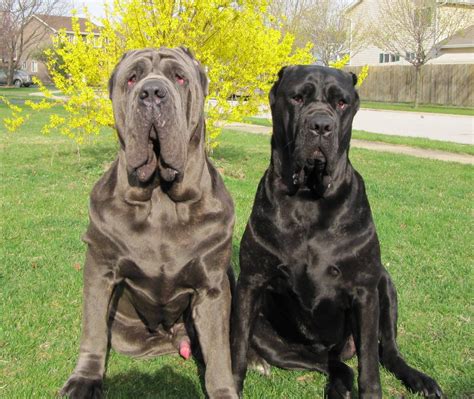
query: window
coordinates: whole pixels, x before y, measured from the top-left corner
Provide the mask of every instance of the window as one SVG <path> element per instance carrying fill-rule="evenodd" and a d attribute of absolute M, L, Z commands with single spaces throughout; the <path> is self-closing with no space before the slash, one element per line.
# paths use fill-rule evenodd
<path fill-rule="evenodd" d="M 88 35 L 82 35 L 82 40 L 88 44 L 92 44 L 95 48 L 100 48 L 101 46 L 101 40 L 100 36 L 96 35 L 92 36 L 92 37 Z"/>
<path fill-rule="evenodd" d="M 379 56 L 379 63 L 387 63 L 396 62 L 400 60 L 400 56 L 397 54 L 384 53 L 380 53 Z"/>
<path fill-rule="evenodd" d="M 31 61 L 31 72 L 35 73 L 38 72 L 38 65 L 37 61 Z"/>
<path fill-rule="evenodd" d="M 405 57 L 407 61 L 413 61 L 415 58 L 415 53 L 413 52 L 406 52 L 406 53 Z"/>
<path fill-rule="evenodd" d="M 21 68 L 19 69 L 26 71 L 27 69 L 27 62 L 25 61 L 23 61 L 21 65 Z"/>

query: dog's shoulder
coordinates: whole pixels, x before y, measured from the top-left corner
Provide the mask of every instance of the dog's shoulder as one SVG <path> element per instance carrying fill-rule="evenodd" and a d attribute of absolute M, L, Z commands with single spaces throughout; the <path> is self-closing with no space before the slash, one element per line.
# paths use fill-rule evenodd
<path fill-rule="evenodd" d="M 206 156 L 206 162 L 209 173 L 210 179 L 211 195 L 215 198 L 222 203 L 223 209 L 230 215 L 234 213 L 234 204 L 231 196 L 227 188 L 221 175 L 216 168 L 212 162 Z"/>

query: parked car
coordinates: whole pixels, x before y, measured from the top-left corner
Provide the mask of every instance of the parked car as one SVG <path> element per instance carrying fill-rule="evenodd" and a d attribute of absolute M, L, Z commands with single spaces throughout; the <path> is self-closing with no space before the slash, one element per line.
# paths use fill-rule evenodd
<path fill-rule="evenodd" d="M 15 70 L 14 73 L 13 79 L 13 83 L 15 87 L 21 87 L 23 86 L 28 87 L 33 83 L 30 75 L 24 71 L 20 70 Z M 6 70 L 0 70 L 0 85 L 6 85 L 7 83 L 7 74 Z"/>

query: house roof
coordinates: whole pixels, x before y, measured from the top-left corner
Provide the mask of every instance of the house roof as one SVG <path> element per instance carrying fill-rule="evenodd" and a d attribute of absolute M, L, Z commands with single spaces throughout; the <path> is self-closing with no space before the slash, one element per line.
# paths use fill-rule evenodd
<path fill-rule="evenodd" d="M 356 0 L 354 1 L 353 1 L 349 4 L 348 5 L 345 10 L 345 12 L 349 12 L 351 10 L 360 3 L 363 1 L 361 0 Z"/>
<path fill-rule="evenodd" d="M 45 15 L 37 14 L 32 17 L 35 18 L 39 21 L 44 24 L 56 33 L 61 29 L 65 29 L 67 33 L 68 32 L 73 32 L 72 23 L 72 17 L 68 16 L 63 16 Z M 89 21 L 85 18 L 77 18 L 80 29 L 82 35 L 88 33 L 86 26 L 88 21 L 92 26 L 92 32 L 96 34 L 100 34 L 100 27 Z"/>
<path fill-rule="evenodd" d="M 437 0 L 442 3 L 452 4 L 456 4 L 463 5 L 463 4 L 470 5 L 474 5 L 474 0 Z"/>
<path fill-rule="evenodd" d="M 474 48 L 474 25 L 471 26 L 458 32 L 449 38 L 444 41 L 441 48 Z"/>

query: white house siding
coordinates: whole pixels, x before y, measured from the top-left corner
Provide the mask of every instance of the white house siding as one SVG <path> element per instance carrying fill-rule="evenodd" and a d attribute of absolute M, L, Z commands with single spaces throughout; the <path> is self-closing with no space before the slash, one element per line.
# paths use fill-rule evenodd
<path fill-rule="evenodd" d="M 474 64 L 474 48 L 470 49 L 463 49 L 462 51 L 454 50 L 456 49 L 443 50 L 441 55 L 433 59 L 428 62 L 430 64 Z"/>
<path fill-rule="evenodd" d="M 404 59 L 400 57 L 400 61 L 385 63 L 380 63 L 379 61 L 380 53 L 386 53 L 379 48 L 374 46 L 369 46 L 361 51 L 351 56 L 349 65 L 354 66 L 374 65 L 381 66 L 404 65 L 409 65 L 409 63 Z"/>
<path fill-rule="evenodd" d="M 377 20 L 378 16 L 378 0 L 359 0 L 352 3 L 353 7 L 347 11 L 347 15 L 351 22 L 351 29 L 354 30 L 362 26 L 369 26 Z M 369 46 L 354 54 L 351 50 L 350 66 L 355 66 L 379 64 L 379 54 L 382 52 L 376 46 Z"/>

